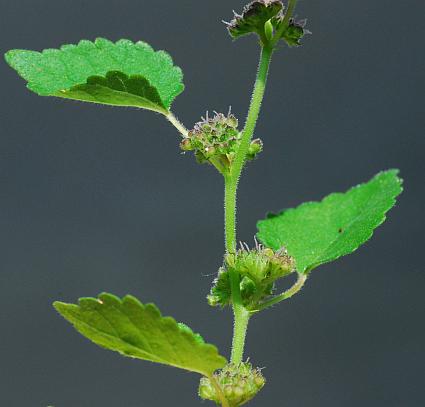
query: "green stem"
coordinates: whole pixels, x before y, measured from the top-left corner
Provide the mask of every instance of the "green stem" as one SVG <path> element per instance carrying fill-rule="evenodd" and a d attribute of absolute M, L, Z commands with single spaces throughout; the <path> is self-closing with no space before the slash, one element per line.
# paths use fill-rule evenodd
<path fill-rule="evenodd" d="M 267 46 L 262 48 L 257 76 L 249 110 L 244 129 L 243 129 L 240 146 L 237 152 L 232 165 L 232 177 L 238 181 L 245 163 L 246 157 L 259 115 L 266 85 L 268 73 L 273 51 L 272 47 Z"/>
<path fill-rule="evenodd" d="M 230 275 L 230 279 L 232 296 L 232 302 L 234 317 L 234 329 L 232 345 L 231 358 L 232 363 L 238 364 L 242 361 L 246 335 L 250 314 L 243 305 L 240 290 L 240 276 L 232 267 L 229 271 Z M 226 249 L 228 253 L 234 253 L 236 250 L 236 203 L 237 183 L 235 179 L 225 175 L 225 233 Z"/>
<path fill-rule="evenodd" d="M 242 133 L 241 142 L 232 165 L 230 174 L 224 176 L 225 182 L 225 237 L 226 249 L 228 253 L 234 253 L 236 250 L 236 199 L 238 183 L 242 170 L 246 160 L 246 156 L 252 139 L 264 95 L 269 67 L 273 51 L 273 48 L 267 46 L 262 48 L 259 67 L 249 110 L 244 129 Z M 232 302 L 234 317 L 234 327 L 231 357 L 231 362 L 237 364 L 241 363 L 243 359 L 244 348 L 247 329 L 250 316 L 250 312 L 243 306 L 240 290 L 240 276 L 234 269 L 229 269 L 232 295 Z"/>
<path fill-rule="evenodd" d="M 286 291 L 279 295 L 274 297 L 271 299 L 263 303 L 254 310 L 251 311 L 252 314 L 261 311 L 274 305 L 282 301 L 290 298 L 300 291 L 303 287 L 307 279 L 307 274 L 298 274 L 298 279 L 296 283 L 290 288 Z"/>
<path fill-rule="evenodd" d="M 278 29 L 275 34 L 274 38 L 272 41 L 271 46 L 274 47 L 280 39 L 285 30 L 288 28 L 290 19 L 291 18 L 297 2 L 297 0 L 289 0 L 288 3 L 284 18 Z"/>
<path fill-rule="evenodd" d="M 225 175 L 224 179 L 225 181 L 225 200 L 224 204 L 225 212 L 225 241 L 226 251 L 229 253 L 235 253 L 236 249 L 236 206 L 237 184 L 233 178 Z"/>

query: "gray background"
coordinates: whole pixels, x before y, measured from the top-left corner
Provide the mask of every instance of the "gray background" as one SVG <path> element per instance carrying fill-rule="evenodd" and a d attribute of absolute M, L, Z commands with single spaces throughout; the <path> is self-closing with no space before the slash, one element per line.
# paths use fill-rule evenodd
<path fill-rule="evenodd" d="M 148 112 L 41 98 L 27 91 L 22 80 L 1 62 L 0 209 L 0 307 L 0 405 L 11 407 L 84 407 L 197 406 L 197 376 L 169 368 L 124 358 L 96 347 L 73 331 L 53 310 L 50 303 L 57 299 L 69 301 L 107 291 L 122 295 L 130 292 L 146 302 L 155 301 L 164 313 L 187 323 L 228 354 L 232 322 L 230 312 L 209 308 L 204 299 L 223 254 L 222 181 L 212 168 L 196 166 L 192 156 L 179 154 L 177 133 L 163 118 Z M 424 282 L 423 261 L 424 97 L 424 1 L 322 1 L 301 1 L 297 14 L 309 18 L 309 28 L 315 33 L 301 47 L 276 53 L 257 135 L 265 140 L 265 153 L 247 168 L 240 186 L 238 237 L 252 243 L 256 223 L 268 210 L 277 210 L 340 191 L 368 179 L 380 169 L 401 168 L 406 190 L 399 203 L 370 242 L 353 255 L 316 270 L 301 295 L 251 321 L 246 351 L 254 364 L 265 368 L 268 385 L 252 405 L 270 406 L 420 407 L 424 405 Z M 48 0 L 1 0 L 0 5 L 1 53 L 11 48 L 41 49 L 98 37 L 143 39 L 158 49 L 167 49 L 184 71 L 187 89 L 174 103 L 174 111 L 190 127 L 207 109 L 227 112 L 229 104 L 240 118 L 245 117 L 257 63 L 257 40 L 248 37 L 232 44 L 220 19 L 231 19 L 231 9 L 241 10 L 244 1 Z"/>

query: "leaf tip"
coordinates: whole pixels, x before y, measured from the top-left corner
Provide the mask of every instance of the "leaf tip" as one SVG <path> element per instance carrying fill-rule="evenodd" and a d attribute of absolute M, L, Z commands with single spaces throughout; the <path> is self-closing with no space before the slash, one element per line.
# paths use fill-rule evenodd
<path fill-rule="evenodd" d="M 14 50 L 10 50 L 6 52 L 5 51 L 4 58 L 6 62 L 9 66 L 13 67 L 13 61 L 14 57 L 16 54 L 17 50 L 13 49 Z"/>
<path fill-rule="evenodd" d="M 390 168 L 392 169 L 385 170 L 378 173 L 374 178 L 375 179 L 387 178 L 393 182 L 398 186 L 398 189 L 399 190 L 395 191 L 394 199 L 395 198 L 402 193 L 404 189 L 403 185 L 404 183 L 404 179 L 399 176 L 400 172 L 400 170 L 396 168 Z"/>
<path fill-rule="evenodd" d="M 63 317 L 66 310 L 68 306 L 69 308 L 69 304 L 59 301 L 54 301 L 52 305 L 57 312 Z"/>

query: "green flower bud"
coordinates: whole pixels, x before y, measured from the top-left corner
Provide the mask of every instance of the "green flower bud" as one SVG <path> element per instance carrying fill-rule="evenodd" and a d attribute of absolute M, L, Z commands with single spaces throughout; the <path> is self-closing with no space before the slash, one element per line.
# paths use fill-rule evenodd
<path fill-rule="evenodd" d="M 195 155 L 196 161 L 200 164 L 202 164 L 208 161 L 208 160 L 202 152 L 198 150 L 195 151 Z"/>
<path fill-rule="evenodd" d="M 199 396 L 203 399 L 205 399 L 212 400 L 215 395 L 215 390 L 208 379 L 202 377 L 198 391 Z"/>
<path fill-rule="evenodd" d="M 202 125 L 202 131 L 206 133 L 210 133 L 213 129 L 210 124 L 206 123 Z"/>
<path fill-rule="evenodd" d="M 265 380 L 263 376 L 261 375 L 256 375 L 254 379 L 254 382 L 256 386 L 260 388 L 264 386 L 265 382 Z"/>
<path fill-rule="evenodd" d="M 234 395 L 234 400 L 241 400 L 244 395 L 244 389 L 238 386 L 236 387 L 235 387 L 233 391 Z"/>
<path fill-rule="evenodd" d="M 204 151 L 206 152 L 204 154 L 207 159 L 208 159 L 214 156 L 216 152 L 216 148 L 214 147 L 206 147 Z"/>
<path fill-rule="evenodd" d="M 219 305 L 223 307 L 230 304 L 231 296 L 231 290 L 229 273 L 224 268 L 220 268 L 218 274 L 217 278 L 214 280 L 213 284 L 214 284 L 209 295 L 207 296 L 207 300 L 210 306 L 217 306 Z"/>
<path fill-rule="evenodd" d="M 183 139 L 180 144 L 180 148 L 184 151 L 189 151 L 193 150 L 193 148 L 191 140 L 188 138 L 183 138 Z"/>
<path fill-rule="evenodd" d="M 234 129 L 237 129 L 238 125 L 238 120 L 233 114 L 229 114 L 226 121 L 226 124 L 230 127 Z"/>
<path fill-rule="evenodd" d="M 237 407 L 248 402 L 264 387 L 265 380 L 259 369 L 253 369 L 251 364 L 247 362 L 238 364 L 230 364 L 226 366 L 220 371 L 214 374 L 214 378 L 228 402 L 233 407 Z M 215 389 L 207 378 L 202 378 L 199 387 L 199 394 L 201 398 L 213 401 L 221 405 L 220 398 Z"/>
<path fill-rule="evenodd" d="M 252 141 L 249 147 L 247 154 L 247 159 L 249 160 L 253 160 L 263 149 L 263 143 L 261 139 L 256 139 Z"/>
<path fill-rule="evenodd" d="M 224 388 L 224 393 L 227 398 L 230 398 L 233 394 L 233 389 L 231 385 L 226 385 Z"/>
<path fill-rule="evenodd" d="M 259 153 L 263 150 L 263 143 L 261 139 L 256 139 L 252 141 L 249 148 L 249 154 L 251 154 L 255 155 Z"/>
<path fill-rule="evenodd" d="M 266 39 L 269 41 L 271 41 L 273 38 L 273 31 L 274 29 L 270 18 L 264 25 L 264 30 Z"/>

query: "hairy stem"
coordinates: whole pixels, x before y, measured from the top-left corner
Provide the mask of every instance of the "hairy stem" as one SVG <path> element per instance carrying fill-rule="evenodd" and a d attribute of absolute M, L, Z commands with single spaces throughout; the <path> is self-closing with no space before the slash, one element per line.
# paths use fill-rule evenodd
<path fill-rule="evenodd" d="M 224 204 L 225 212 L 225 241 L 226 251 L 229 253 L 234 253 L 236 250 L 236 206 L 237 184 L 234 179 L 230 176 L 224 176 L 225 184 L 225 200 Z"/>
<path fill-rule="evenodd" d="M 303 287 L 307 279 L 307 274 L 298 274 L 298 280 L 293 286 L 283 293 L 263 303 L 256 309 L 251 311 L 251 313 L 255 313 L 270 307 L 282 301 L 290 298 L 299 292 Z"/>
<path fill-rule="evenodd" d="M 188 131 L 184 125 L 180 122 L 174 114 L 170 111 L 166 116 L 166 117 L 171 124 L 185 137 L 189 136 L 188 135 Z"/>
<path fill-rule="evenodd" d="M 246 157 L 259 115 L 263 98 L 264 96 L 269 68 L 273 51 L 272 47 L 267 46 L 262 48 L 257 76 L 249 110 L 244 129 L 243 130 L 240 146 L 236 154 L 232 168 L 231 176 L 238 181 L 245 163 Z"/>
<path fill-rule="evenodd" d="M 244 165 L 246 160 L 246 156 L 254 133 L 264 95 L 269 67 L 273 51 L 272 47 L 263 47 L 261 53 L 260 62 L 251 102 L 240 145 L 231 168 L 230 174 L 225 175 L 225 237 L 226 249 L 228 253 L 234 253 L 236 250 L 236 199 L 238 182 Z M 240 276 L 234 269 L 229 270 L 232 295 L 232 302 L 234 317 L 234 329 L 232 345 L 231 362 L 237 364 L 242 363 L 246 335 L 250 314 L 243 305 L 240 290 Z"/>
<path fill-rule="evenodd" d="M 232 297 L 232 301 L 234 317 L 234 329 L 231 356 L 231 362 L 237 364 L 241 362 L 243 358 L 243 353 L 248 323 L 250 314 L 243 305 L 240 290 L 240 275 L 233 269 L 229 269 Z M 236 203 L 237 181 L 231 177 L 225 175 L 225 235 L 226 249 L 228 253 L 234 253 L 236 250 Z"/>

